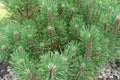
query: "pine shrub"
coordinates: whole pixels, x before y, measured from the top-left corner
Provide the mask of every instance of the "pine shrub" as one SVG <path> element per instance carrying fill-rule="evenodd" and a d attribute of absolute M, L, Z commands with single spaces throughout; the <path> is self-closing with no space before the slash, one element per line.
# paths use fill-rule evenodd
<path fill-rule="evenodd" d="M 0 53 L 1 60 L 8 62 L 15 72 L 16 76 L 17 76 L 18 80 L 91 80 L 91 78 L 96 79 L 100 69 L 104 67 L 106 63 L 111 62 L 119 61 L 120 55 L 120 32 L 119 28 L 120 18 L 120 8 L 118 4 L 117 5 L 117 0 L 0 0 L 6 6 L 9 13 L 9 20 L 5 21 L 5 20 L 0 24 L 2 28 L 0 34 L 3 36 L 1 36 L 0 44 L 1 48 Z"/>

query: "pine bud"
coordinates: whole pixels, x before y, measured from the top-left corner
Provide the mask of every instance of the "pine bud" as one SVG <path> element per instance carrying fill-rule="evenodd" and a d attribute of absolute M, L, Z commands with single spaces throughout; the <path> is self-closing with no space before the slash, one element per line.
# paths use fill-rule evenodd
<path fill-rule="evenodd" d="M 91 38 L 89 35 L 86 42 L 86 61 L 88 61 L 90 59 L 92 51 L 92 46 L 91 43 L 92 45 Z"/>
<path fill-rule="evenodd" d="M 17 64 L 22 65 L 24 65 L 24 61 L 25 60 L 21 59 L 17 62 Z"/>
<path fill-rule="evenodd" d="M 88 0 L 88 13 L 86 25 L 88 25 L 90 21 L 92 14 L 92 3 L 93 1 L 92 0 Z"/>
<path fill-rule="evenodd" d="M 94 21 L 95 22 L 99 14 L 102 2 L 100 1 L 99 1 L 97 10 L 95 14 L 93 22 Z"/>
<path fill-rule="evenodd" d="M 7 51 L 7 47 L 4 45 L 1 46 L 1 47 L 5 54 Z"/>
<path fill-rule="evenodd" d="M 68 65 L 68 58 L 64 57 L 62 57 L 62 59 L 64 63 L 64 65 Z"/>
<path fill-rule="evenodd" d="M 97 47 L 97 51 L 101 51 L 102 50 L 101 47 Z"/>
<path fill-rule="evenodd" d="M 27 78 L 31 80 L 32 79 L 32 75 L 30 71 L 31 70 L 26 70 L 26 75 L 29 77 Z"/>
<path fill-rule="evenodd" d="M 68 58 L 64 57 L 62 57 L 62 59 L 65 64 L 65 66 L 68 60 Z"/>
<path fill-rule="evenodd" d="M 78 31 L 79 33 L 78 29 L 79 30 L 78 28 L 80 27 L 76 24 L 74 28 L 74 31 L 73 38 L 76 38 L 78 35 Z"/>
<path fill-rule="evenodd" d="M 100 5 L 101 7 L 102 3 L 100 0 L 98 4 L 99 5 Z"/>
<path fill-rule="evenodd" d="M 52 8 L 48 8 L 48 20 L 51 26 L 52 26 L 53 22 L 51 9 Z"/>
<path fill-rule="evenodd" d="M 74 46 L 73 46 L 71 50 L 72 53 L 74 54 L 75 53 L 77 48 Z"/>
<path fill-rule="evenodd" d="M 26 71 L 27 72 L 25 72 L 29 80 L 42 80 L 40 79 L 39 79 L 32 74 L 28 68 Z"/>
<path fill-rule="evenodd" d="M 67 37 L 65 37 L 65 42 L 69 42 L 69 38 Z"/>
<path fill-rule="evenodd" d="M 13 40 L 14 38 L 14 43 L 16 43 L 17 42 L 19 38 L 18 33 L 17 31 L 14 31 Z"/>
<path fill-rule="evenodd" d="M 107 29 L 107 22 L 104 22 L 103 25 L 103 31 L 105 32 Z"/>
<path fill-rule="evenodd" d="M 71 52 L 73 55 L 72 54 L 72 59 L 75 59 L 75 56 L 77 48 L 74 46 L 73 46 L 71 50 Z"/>
<path fill-rule="evenodd" d="M 110 15 L 112 11 L 112 8 L 110 6 L 108 10 L 108 15 Z"/>
<path fill-rule="evenodd" d="M 28 4 L 29 6 L 29 2 L 30 1 L 26 0 L 25 4 L 26 14 L 27 19 L 29 14 L 29 9 Z"/>
<path fill-rule="evenodd" d="M 109 43 L 109 39 L 105 39 L 104 41 L 104 45 L 108 45 Z"/>
<path fill-rule="evenodd" d="M 19 45 L 18 50 L 19 53 L 23 53 L 24 51 L 23 47 L 21 45 L 20 47 Z"/>
<path fill-rule="evenodd" d="M 31 34 L 28 34 L 28 41 L 31 47 L 33 47 L 33 38 Z"/>
<path fill-rule="evenodd" d="M 58 34 L 60 35 L 62 33 L 62 29 L 61 25 L 58 29 Z"/>
<path fill-rule="evenodd" d="M 71 8 L 70 17 L 69 16 L 69 21 L 73 18 L 74 14 L 74 8 Z"/>
<path fill-rule="evenodd" d="M 65 5 L 63 4 L 61 6 L 62 8 L 62 12 L 64 9 Z"/>
<path fill-rule="evenodd" d="M 48 80 L 49 80 L 53 79 L 55 72 L 55 70 L 56 66 L 52 64 L 49 64 L 48 67 L 49 72 L 49 76 Z"/>
<path fill-rule="evenodd" d="M 53 35 L 53 30 L 51 26 L 49 26 L 48 29 L 48 35 L 51 40 Z"/>
<path fill-rule="evenodd" d="M 59 16 L 61 16 L 64 10 L 65 6 L 66 5 L 62 4 L 61 7 L 59 14 Z"/>
<path fill-rule="evenodd" d="M 120 18 L 120 16 L 117 16 L 116 20 L 115 20 L 113 29 L 112 30 L 112 34 L 114 37 L 115 33 L 116 35 L 119 28 Z"/>
<path fill-rule="evenodd" d="M 44 43 L 41 43 L 40 46 L 40 52 L 43 53 L 44 49 Z"/>
<path fill-rule="evenodd" d="M 80 5 L 80 0 L 76 0 L 76 7 L 79 7 Z"/>
<path fill-rule="evenodd" d="M 82 63 L 79 69 L 79 72 L 82 73 L 85 71 L 85 65 L 86 64 Z"/>

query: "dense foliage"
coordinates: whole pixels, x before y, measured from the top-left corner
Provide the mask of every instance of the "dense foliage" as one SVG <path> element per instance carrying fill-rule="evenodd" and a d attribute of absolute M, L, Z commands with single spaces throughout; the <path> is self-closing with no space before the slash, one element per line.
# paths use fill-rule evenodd
<path fill-rule="evenodd" d="M 107 62 L 113 62 L 120 59 L 120 54 L 120 29 L 119 31 L 120 15 L 119 17 L 120 8 L 117 4 L 117 0 L 16 0 L 1 0 L 3 4 L 5 4 L 10 14 L 9 20 L 3 20 L 4 22 L 0 24 L 2 28 L 1 34 L 2 36 L 0 42 L 1 48 L 0 53 L 1 59 L 9 63 L 13 68 L 16 73 L 18 80 L 91 80 L 91 78 L 96 78 L 97 74 L 102 67 L 104 67 Z"/>

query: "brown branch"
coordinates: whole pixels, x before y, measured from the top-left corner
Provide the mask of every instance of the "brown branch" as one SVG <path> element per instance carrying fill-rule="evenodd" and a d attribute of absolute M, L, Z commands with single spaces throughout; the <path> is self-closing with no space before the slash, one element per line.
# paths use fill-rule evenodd
<path fill-rule="evenodd" d="M 22 16 L 25 17 L 25 14 L 21 11 L 19 7 L 16 7 L 17 12 Z"/>
<path fill-rule="evenodd" d="M 34 13 L 38 11 L 38 7 L 37 6 L 33 6 L 30 10 L 29 12 L 28 19 L 30 19 L 33 15 Z"/>
<path fill-rule="evenodd" d="M 29 9 L 28 4 L 29 6 L 29 2 L 30 1 L 26 0 L 25 4 L 26 14 L 27 19 L 29 15 Z"/>

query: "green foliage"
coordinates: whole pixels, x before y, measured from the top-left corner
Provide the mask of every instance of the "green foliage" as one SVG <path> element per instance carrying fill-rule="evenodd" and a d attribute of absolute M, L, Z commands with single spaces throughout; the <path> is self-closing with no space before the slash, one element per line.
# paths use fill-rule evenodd
<path fill-rule="evenodd" d="M 108 62 L 113 62 L 119 59 L 120 55 L 119 51 L 120 47 L 120 32 L 119 28 L 120 18 L 119 14 L 120 8 L 116 3 L 117 0 L 17 0 L 19 1 L 11 0 L 1 0 L 6 6 L 11 15 L 9 21 L 4 21 L 0 25 L 4 27 L 0 33 L 4 38 L 0 42 L 1 47 L 0 54 L 2 60 L 9 62 L 15 71 L 18 78 L 18 80 L 91 80 L 91 77 L 95 79 L 98 74 L 100 69 Z"/>
<path fill-rule="evenodd" d="M 48 53 L 42 56 L 41 59 L 40 68 L 39 72 L 43 72 L 41 73 L 39 73 L 41 77 L 41 79 L 48 80 L 66 80 L 67 78 L 68 65 L 66 65 L 66 64 L 63 57 L 57 52 L 53 53 L 55 54 L 51 53 Z"/>

